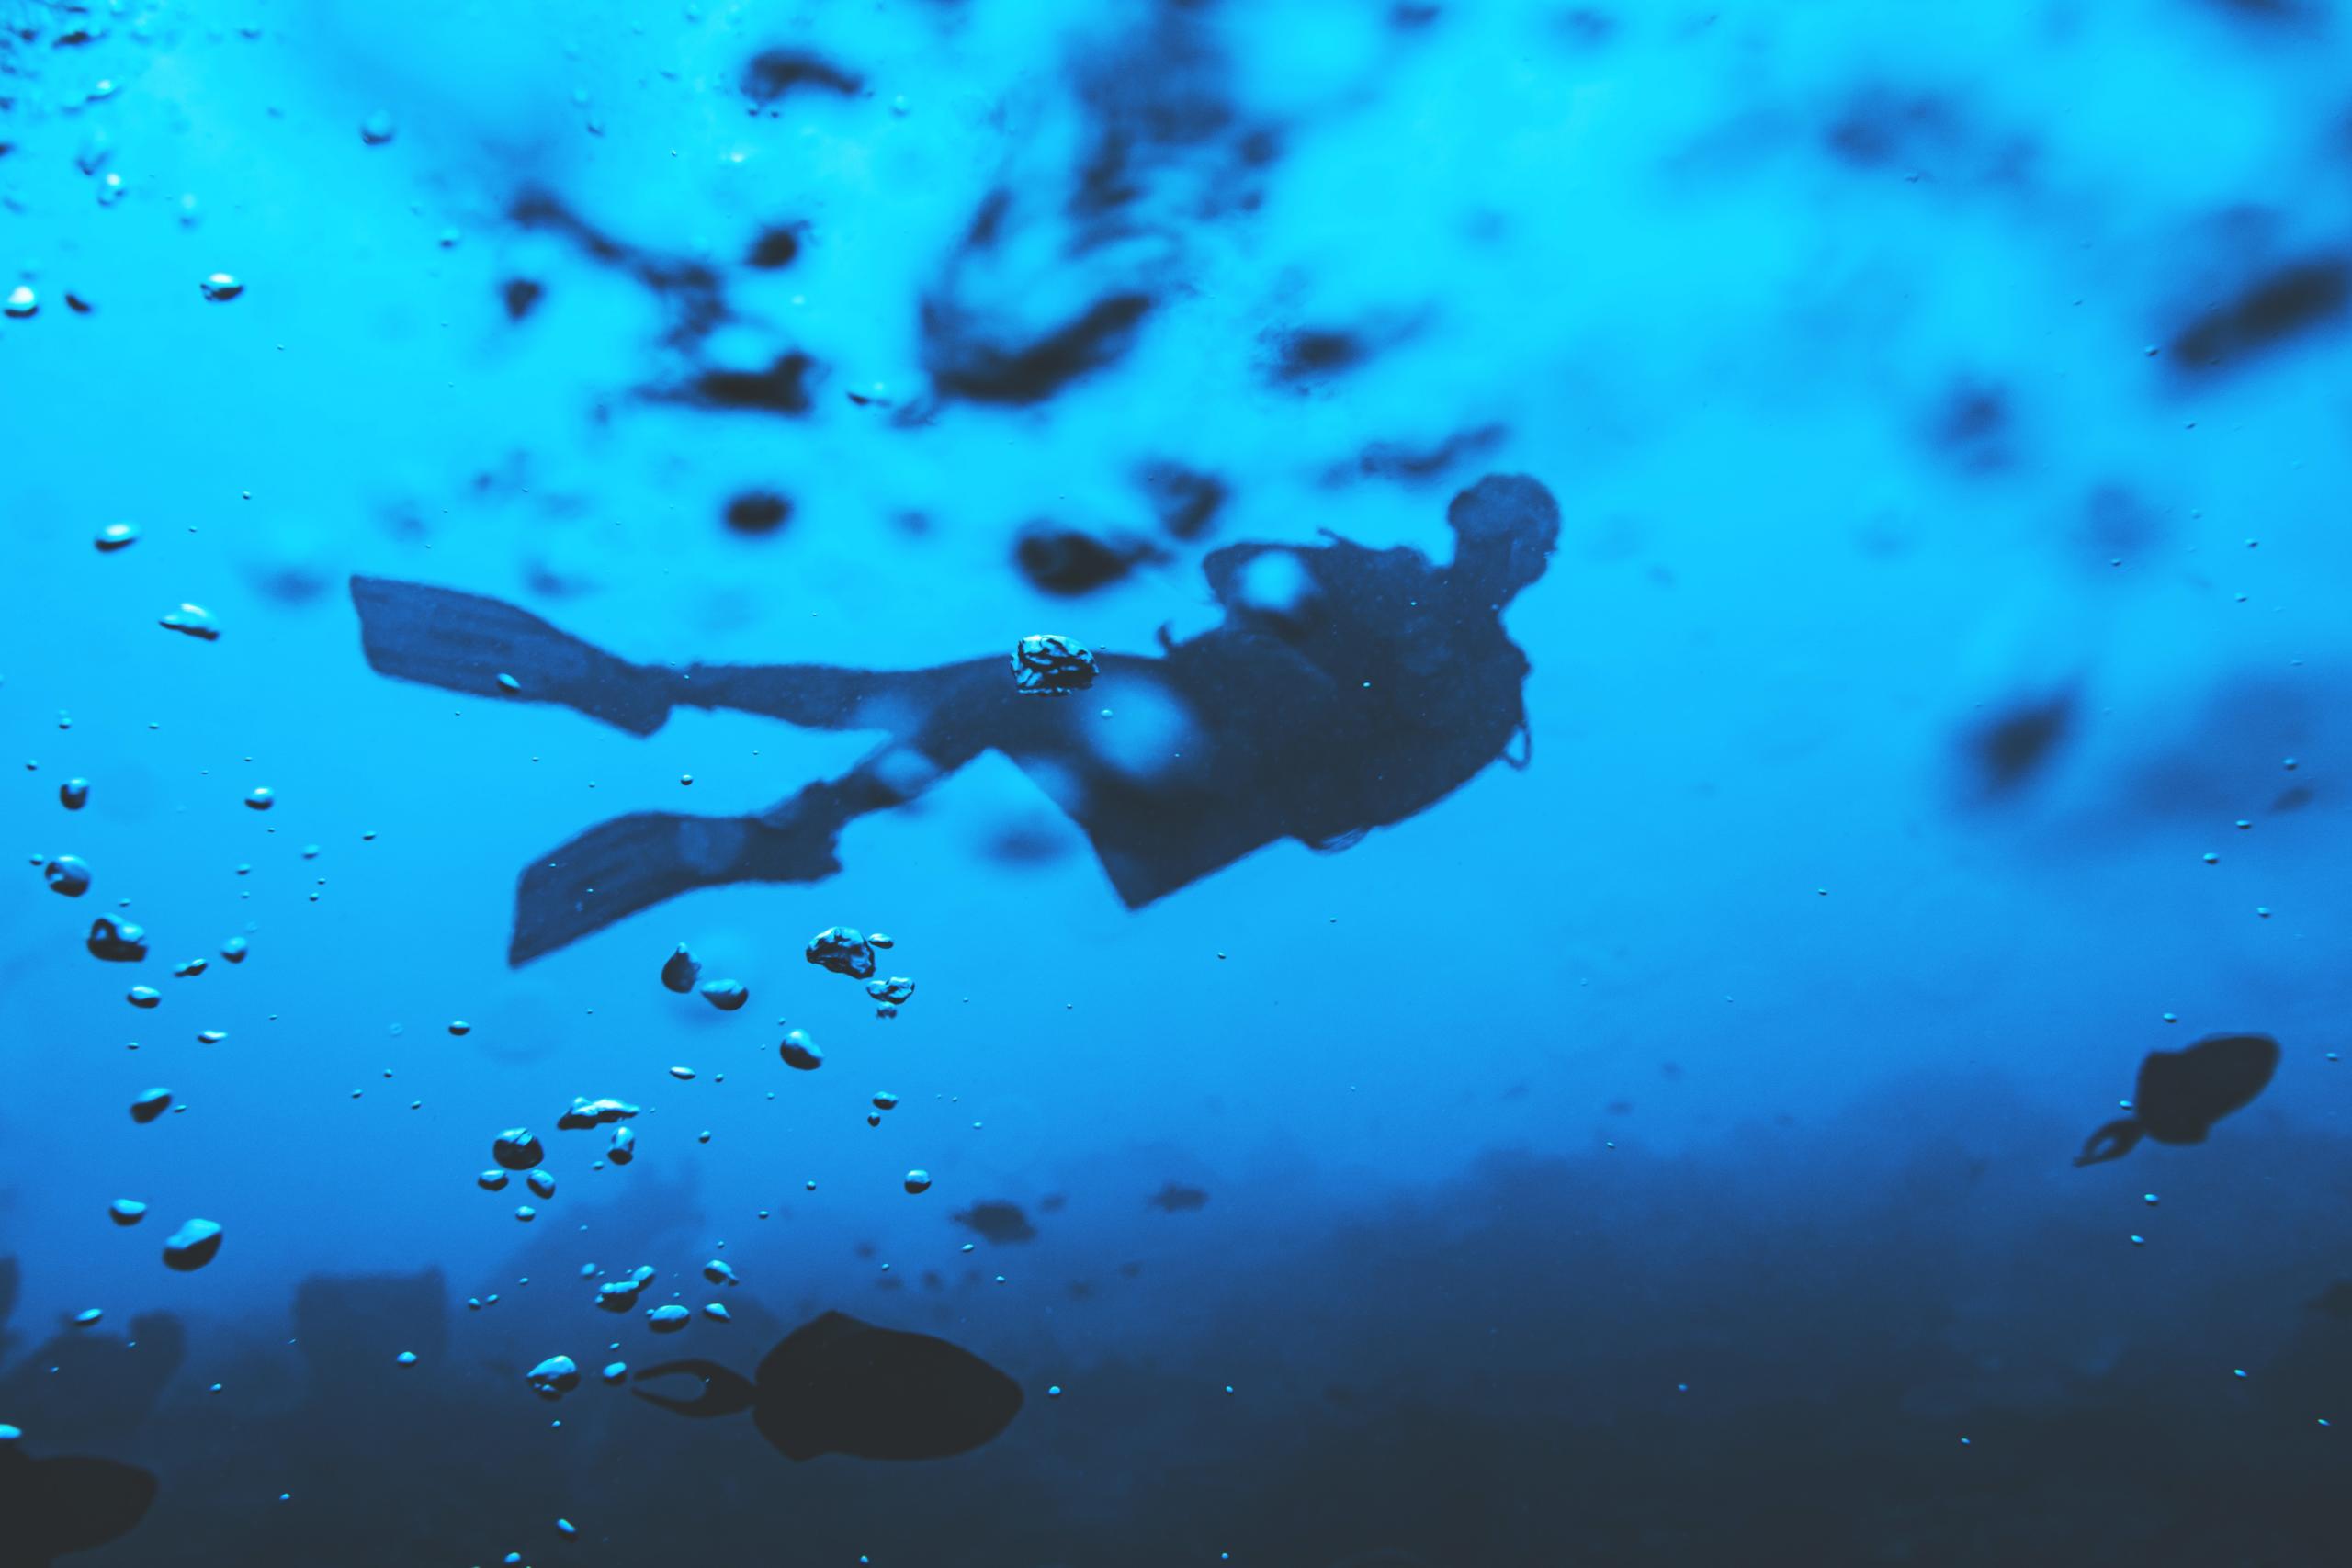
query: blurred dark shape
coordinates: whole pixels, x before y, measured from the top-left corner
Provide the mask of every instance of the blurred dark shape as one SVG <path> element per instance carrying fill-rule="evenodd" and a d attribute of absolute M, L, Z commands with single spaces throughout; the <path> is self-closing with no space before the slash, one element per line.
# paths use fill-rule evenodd
<path fill-rule="evenodd" d="M 666 340 L 674 346 L 689 347 L 698 344 L 718 326 L 733 319 L 719 275 L 707 264 L 689 258 L 669 256 L 610 237 L 578 216 L 551 193 L 527 188 L 512 204 L 508 215 L 520 227 L 554 231 L 571 240 L 591 258 L 628 273 L 669 304 L 673 321 Z M 514 311 L 510 284 L 509 310 Z"/>
<path fill-rule="evenodd" d="M 1117 1270 L 1123 1278 L 1131 1279 L 1136 1278 L 1142 1270 L 1142 1264 L 1138 1261 L 1127 1261 L 1119 1265 Z"/>
<path fill-rule="evenodd" d="M 2245 815 L 2245 804 L 2278 788 L 2278 758 L 2310 754 L 2324 746 L 2343 707 L 2345 673 L 2339 670 L 2316 682 L 2312 671 L 2275 672 L 2256 667 L 2223 670 L 2179 727 L 2124 775 L 2130 808 L 2152 818 L 2183 820 L 2221 816 L 2225 821 Z"/>
<path fill-rule="evenodd" d="M 2245 357 L 2262 352 L 2339 317 L 2352 290 L 2352 271 L 2342 259 L 2322 258 L 2284 265 L 2256 281 L 2235 299 L 2215 308 L 2188 324 L 2174 337 L 2169 349 L 2175 367 L 2183 374 L 2199 374 L 2225 367 Z"/>
<path fill-rule="evenodd" d="M 2298 810 L 2310 804 L 2314 797 L 2314 791 L 2307 785 L 2291 785 L 2281 792 L 2272 802 L 2271 808 L 2274 812 L 2290 812 Z"/>
<path fill-rule="evenodd" d="M 955 1213 L 952 1217 L 955 1223 L 971 1230 L 991 1244 L 1001 1245 L 1024 1243 L 1035 1238 L 1037 1232 L 1018 1205 L 1004 1201 L 983 1201 L 976 1203 L 968 1210 Z"/>
<path fill-rule="evenodd" d="M 24 1439 L 0 1441 L 0 1568 L 46 1568 L 56 1557 L 98 1548 L 125 1536 L 143 1519 L 159 1491 L 153 1473 L 112 1461 L 77 1456 L 36 1460 L 27 1451 Z"/>
<path fill-rule="evenodd" d="M 626 662 L 498 601 L 416 584 L 355 577 L 352 589 L 368 662 L 380 673 L 503 700 L 559 703 L 640 735 L 660 728 L 673 704 L 757 713 L 811 728 L 887 730 L 893 736 L 855 768 L 754 815 L 708 818 L 647 811 L 612 819 L 527 865 L 519 882 L 510 963 L 522 964 L 690 889 L 749 881 L 818 882 L 841 869 L 833 849 L 850 821 L 905 805 L 987 750 L 1010 757 L 1086 834 L 1117 896 L 1137 908 L 1280 839 L 1333 851 L 1428 808 L 1495 761 L 1528 765 L 1522 685 L 1530 666 L 1500 626 L 1501 607 L 1543 575 L 1559 535 L 1558 507 L 1536 481 L 1492 475 L 1455 497 L 1446 512 L 1457 547 L 1442 569 L 1412 549 L 1371 550 L 1331 536 L 1318 547 L 1235 545 L 1211 553 L 1202 567 L 1226 618 L 1218 627 L 1180 644 L 1162 636 L 1162 657 L 1102 656 L 1099 706 L 1142 715 L 1167 738 L 1150 742 L 1149 767 L 1115 749 L 1133 743 L 1088 704 L 1037 703 L 1018 692 L 999 655 L 927 670 L 880 671 L 818 665 L 658 667 Z"/>
<path fill-rule="evenodd" d="M 754 491 L 743 492 L 730 499 L 724 509 L 724 521 L 729 530 L 740 535 L 762 536 L 777 532 L 789 518 L 793 508 L 789 500 L 777 492 Z"/>
<path fill-rule="evenodd" d="M 1605 13 L 1588 7 L 1577 7 L 1563 13 L 1558 19 L 1559 28 L 1575 42 L 1587 45 L 1595 45 L 1607 41 L 1615 32 L 1617 24 L 1614 18 Z"/>
<path fill-rule="evenodd" d="M 1170 1181 L 1164 1184 L 1160 1190 L 1147 1200 L 1148 1205 L 1170 1213 L 1195 1211 L 1206 1206 L 1210 1195 L 1204 1190 Z"/>
<path fill-rule="evenodd" d="M 1382 441 L 1367 444 L 1357 458 L 1353 470 L 1362 476 L 1410 481 L 1436 478 L 1461 461 L 1484 454 L 1502 443 L 1509 432 L 1500 423 L 1490 423 L 1452 434 L 1436 446 L 1416 449 L 1398 443 Z M 1346 477 L 1348 470 L 1344 467 L 1333 470 L 1328 479 L 1335 479 Z"/>
<path fill-rule="evenodd" d="M 1065 1283 L 1065 1294 L 1070 1301 L 1084 1301 L 1093 1299 L 1094 1286 L 1090 1280 L 1074 1280 Z"/>
<path fill-rule="evenodd" d="M 1926 152 L 1947 150 L 1959 137 L 1958 118 L 1945 100 L 1930 95 L 1906 97 L 1871 87 L 1860 94 L 1826 131 L 1826 143 L 1838 157 L 1859 167 L 1875 167 L 1897 161 L 1915 164 Z"/>
<path fill-rule="evenodd" d="M 275 602 L 289 604 L 308 604 L 325 594 L 331 586 L 331 580 L 322 572 L 308 568 L 288 565 L 255 570 L 251 576 L 261 592 Z"/>
<path fill-rule="evenodd" d="M 2099 485 L 2086 499 L 2080 536 L 2101 564 L 2143 552 L 2163 541 L 2163 525 L 2155 514 L 2135 493 L 2120 484 Z"/>
<path fill-rule="evenodd" d="M 1401 0 L 1391 6 L 1388 15 L 1389 25 L 1401 31 L 1420 30 L 1440 17 L 1442 8 L 1436 5 L 1406 3 Z"/>
<path fill-rule="evenodd" d="M 2069 731 L 2075 712 L 2075 694 L 2069 689 L 2040 702 L 2026 703 L 1996 717 L 1969 735 L 1965 744 L 1982 790 L 1988 797 L 2007 794 L 2024 783 L 2044 765 Z"/>
<path fill-rule="evenodd" d="M 1962 380 L 1954 385 L 1928 425 L 1929 439 L 1966 469 L 1977 472 L 1991 472 L 2009 467 L 2014 457 L 2009 444 L 2012 420 L 2005 393 L 2000 389 Z"/>
<path fill-rule="evenodd" d="M 778 269 L 788 265 L 798 256 L 800 246 L 798 224 L 765 229 L 758 237 L 746 258 L 748 265 L 760 269 Z"/>
<path fill-rule="evenodd" d="M 772 412 L 796 417 L 806 413 L 812 404 L 806 386 L 808 374 L 817 363 L 808 355 L 797 350 L 779 355 L 764 370 L 706 369 L 682 388 L 651 394 L 657 398 L 706 408 Z"/>
<path fill-rule="evenodd" d="M 2352 1280 L 2333 1281 L 2307 1303 L 2308 1309 L 2339 1320 L 2352 1321 Z"/>
<path fill-rule="evenodd" d="M 1023 1406 L 1021 1388 L 1000 1371 L 952 1343 L 925 1335 L 878 1328 L 839 1312 L 828 1312 L 787 1336 L 762 1360 L 752 1381 L 712 1362 L 688 1359 L 639 1369 L 631 1393 L 673 1413 L 705 1418 L 751 1411 L 755 1427 L 771 1445 L 797 1462 L 831 1452 L 875 1460 L 922 1460 L 953 1456 L 978 1448 L 999 1436 Z M 701 1393 L 684 1400 L 652 1393 L 642 1383 L 681 1372 L 704 1379 Z"/>
<path fill-rule="evenodd" d="M 1023 576 L 1036 588 L 1053 593 L 1070 597 L 1093 591 L 1125 578 L 1139 563 L 1162 558 L 1160 552 L 1145 541 L 1122 537 L 1105 541 L 1083 531 L 1035 522 L 1023 527 L 1016 538 L 1012 558 Z"/>
<path fill-rule="evenodd" d="M 62 1327 L 0 1377 L 0 1407 L 8 1421 L 53 1441 L 113 1445 L 139 1433 L 187 1357 L 187 1331 L 178 1318 L 165 1312 L 135 1314 L 123 1338 L 77 1326 Z"/>
<path fill-rule="evenodd" d="M 1344 331 L 1319 329 L 1290 329 L 1268 334 L 1274 352 L 1269 376 L 1277 382 L 1295 384 L 1320 379 L 1355 367 L 1369 356 L 1368 347 L 1360 336 Z"/>
<path fill-rule="evenodd" d="M 1171 536 L 1185 540 L 1197 539 L 1207 533 L 1228 494 L 1226 485 L 1215 476 L 1165 461 L 1145 464 L 1137 471 L 1137 479 L 1154 506 L 1161 527 Z"/>
<path fill-rule="evenodd" d="M 1049 865 L 1064 857 L 1070 847 L 1065 835 L 1041 820 L 1031 823 L 1008 823 L 988 838 L 988 857 L 1002 865 Z"/>
<path fill-rule="evenodd" d="M 2260 25 L 2308 25 L 2324 21 L 2329 14 L 2325 0 L 2206 0 L 2207 4 Z"/>
<path fill-rule="evenodd" d="M 1148 25 L 1113 32 L 1107 44 L 1073 55 L 1070 82 L 1079 102 L 1092 118 L 1092 133 L 1079 164 L 1068 210 L 1080 219 L 1100 218 L 1138 203 L 1159 171 L 1216 144 L 1236 123 L 1229 64 L 1215 29 L 1191 6 L 1163 6 Z"/>
<path fill-rule="evenodd" d="M 845 96 L 856 95 L 862 88 L 861 79 L 808 52 L 781 48 L 763 51 L 747 62 L 741 83 L 743 93 L 756 104 L 770 105 L 796 89 L 812 88 Z"/>
<path fill-rule="evenodd" d="M 2131 1152 L 2143 1135 L 2167 1145 L 2203 1143 L 2214 1122 L 2250 1103 L 2268 1085 L 2281 1055 L 2276 1041 L 2265 1034 L 2212 1035 L 2181 1050 L 2149 1053 L 2141 1066 L 2133 1099 L 2133 1115 L 2107 1122 L 2091 1134 L 2075 1162 L 2077 1167 L 2114 1160 Z"/>
<path fill-rule="evenodd" d="M 502 287 L 502 297 L 504 308 L 511 321 L 519 321 L 527 317 L 547 292 L 540 283 L 527 278 L 514 277 L 507 280 Z"/>
<path fill-rule="evenodd" d="M 1098 300 L 1071 321 L 1023 344 L 987 335 L 975 322 L 974 313 L 935 295 L 923 300 L 921 312 L 923 366 L 939 393 L 979 402 L 1025 406 L 1048 400 L 1078 378 L 1114 363 L 1131 349 L 1136 327 L 1152 306 L 1148 295 L 1121 292 Z"/>
<path fill-rule="evenodd" d="M 1066 1195 L 1058 1193 L 1051 1193 L 1042 1197 L 1037 1204 L 1040 1213 L 1054 1213 L 1062 1212 L 1067 1204 Z"/>

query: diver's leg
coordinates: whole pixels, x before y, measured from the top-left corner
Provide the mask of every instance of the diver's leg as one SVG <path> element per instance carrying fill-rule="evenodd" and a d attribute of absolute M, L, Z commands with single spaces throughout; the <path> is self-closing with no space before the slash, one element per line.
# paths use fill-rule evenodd
<path fill-rule="evenodd" d="M 816 883 L 841 869 L 832 853 L 833 838 L 847 818 L 820 783 L 768 814 L 730 818 L 698 817 L 656 812 L 629 814 L 600 825 L 529 864 L 519 878 L 508 962 L 518 966 L 605 928 L 627 916 L 696 888 L 752 881 Z"/>
<path fill-rule="evenodd" d="M 807 728 L 828 729 L 876 729 L 910 736 L 923 728 L 943 707 L 992 697 L 987 676 L 1001 675 L 1003 691 L 1011 690 L 1011 675 L 994 660 L 976 660 L 954 665 L 906 671 L 873 671 L 814 664 L 741 665 L 690 664 L 675 672 L 674 701 L 687 705 L 759 714 Z"/>
<path fill-rule="evenodd" d="M 856 817 L 904 804 L 968 758 L 948 752 L 933 757 L 912 748 L 892 743 L 837 779 L 815 783 L 764 812 L 729 818 L 639 812 L 605 822 L 529 864 L 519 878 L 508 962 L 517 967 L 640 910 L 697 888 L 745 882 L 815 883 L 841 870 L 834 850 L 840 831 Z"/>

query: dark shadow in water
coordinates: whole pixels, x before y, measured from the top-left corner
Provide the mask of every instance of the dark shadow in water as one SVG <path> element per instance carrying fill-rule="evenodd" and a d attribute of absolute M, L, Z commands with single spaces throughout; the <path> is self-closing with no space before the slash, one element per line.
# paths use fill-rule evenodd
<path fill-rule="evenodd" d="M 496 600 L 369 577 L 352 581 L 368 660 L 379 672 L 456 691 L 563 705 L 639 735 L 658 729 L 676 705 L 758 713 L 817 729 L 885 729 L 892 738 L 847 774 L 813 784 L 763 814 L 728 818 L 639 812 L 606 823 L 531 863 L 521 877 L 509 961 L 520 964 L 683 892 L 739 882 L 819 882 L 839 870 L 833 848 L 849 821 L 908 803 L 987 750 L 1008 755 L 1083 829 L 1121 899 L 1136 908 L 1283 838 L 1330 850 L 1420 812 L 1501 758 L 1526 731 L 1521 688 L 1530 666 L 1501 628 L 1500 608 L 1542 575 L 1560 528 L 1556 505 L 1540 483 L 1492 475 L 1453 499 L 1454 559 L 1440 568 L 1412 549 L 1371 550 L 1333 536 L 1317 547 L 1233 545 L 1210 554 L 1203 568 L 1227 618 L 1217 628 L 1148 657 L 1108 655 L 1091 691 L 1076 697 L 1023 694 L 999 658 L 903 672 L 811 665 L 660 667 L 630 664 Z"/>

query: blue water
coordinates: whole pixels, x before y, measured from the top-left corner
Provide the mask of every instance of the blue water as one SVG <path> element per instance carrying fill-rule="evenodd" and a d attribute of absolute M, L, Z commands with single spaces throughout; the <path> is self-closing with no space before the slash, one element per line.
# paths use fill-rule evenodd
<path fill-rule="evenodd" d="M 874 5 L 1 2 L 0 379 L 0 705 L 18 877 L 1 902 L 0 1417 L 32 1452 L 109 1457 L 161 1483 L 137 1528 L 74 1563 L 997 1565 L 2341 1562 L 2352 1402 L 2346 1097 L 2352 421 L 2352 33 L 2326 0 L 1876 6 Z M 643 738 L 545 702 L 390 680 L 363 655 L 354 575 L 493 597 L 648 668 L 790 661 L 895 671 L 1005 655 L 1037 631 L 1140 658 L 1221 626 L 1201 563 L 1235 543 L 1452 552 L 1447 503 L 1487 474 L 1530 476 L 1558 502 L 1559 549 L 1499 620 L 1524 658 L 1531 752 L 1329 853 L 1286 837 L 1133 909 L 1053 791 L 998 751 L 846 828 L 829 879 L 696 890 L 510 967 L 518 873 L 623 813 L 753 814 L 854 768 L 888 738 L 682 705 Z M 741 1367 L 823 1310 L 948 1338 L 1017 1381 L 1026 1402 L 1001 1437 L 952 1460 L 785 1459 L 740 1421 L 681 1421 L 597 1382 L 598 1366 L 694 1356 Z M 2276 1078 L 2203 1141 L 2073 1167 L 2149 1053 L 2246 1031 L 2278 1040 Z M 892 1018 L 801 950 L 829 925 L 886 930 L 918 993 Z M 1066 700 L 1114 761 L 1182 747 L 1181 722 L 1107 692 Z M 1016 558 L 1037 524 L 1107 540 L 1114 581 L 1049 592 Z M 729 1305 L 671 1340 L 594 1307 L 594 1286 L 645 1264 L 656 1302 Z M 553 1122 L 576 1095 L 641 1104 L 633 1165 Z M 556 1196 L 476 1188 L 502 1129 L 542 1138 Z M 678 942 L 751 995 L 733 1013 L 658 983 Z M 146 963 L 98 963 L 82 942 L 98 914 L 145 926 Z M 164 1237 L 195 1216 L 225 1227 L 216 1262 L 167 1270 Z M 1109 303 L 1116 319 L 1046 372 L 1018 355 Z M 1197 528 L 1148 477 L 1182 470 L 1223 497 Z M 956 1215 L 1014 1203 L 1035 1236 L 992 1242 Z M 524 1373 L 561 1353 L 589 1375 L 551 1405 Z M 55 854 L 92 869 L 77 900 L 43 885 Z M 820 1072 L 778 1061 L 786 1027 L 822 1044 Z M 217 641 L 157 626 L 186 602 L 218 622 Z M 838 73 L 779 87 L 772 50 Z M 1426 742 L 1384 730 L 1368 779 Z M 156 1085 L 179 1109 L 142 1125 L 125 1108 Z"/>

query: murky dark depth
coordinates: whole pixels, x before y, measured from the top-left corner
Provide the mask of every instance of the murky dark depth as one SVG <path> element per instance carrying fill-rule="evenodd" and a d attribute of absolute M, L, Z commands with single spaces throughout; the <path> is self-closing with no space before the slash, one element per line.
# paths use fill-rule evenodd
<path fill-rule="evenodd" d="M 2344 1560 L 2352 1393 L 2345 772 L 2352 763 L 2349 17 L 2327 0 L 1716 8 L 913 1 L 875 6 L 0 1 L 1 698 L 19 876 L 0 904 L 0 1565 L 743 1563 L 880 1568 L 1542 1568 L 1568 1563 L 2320 1565 Z"/>

